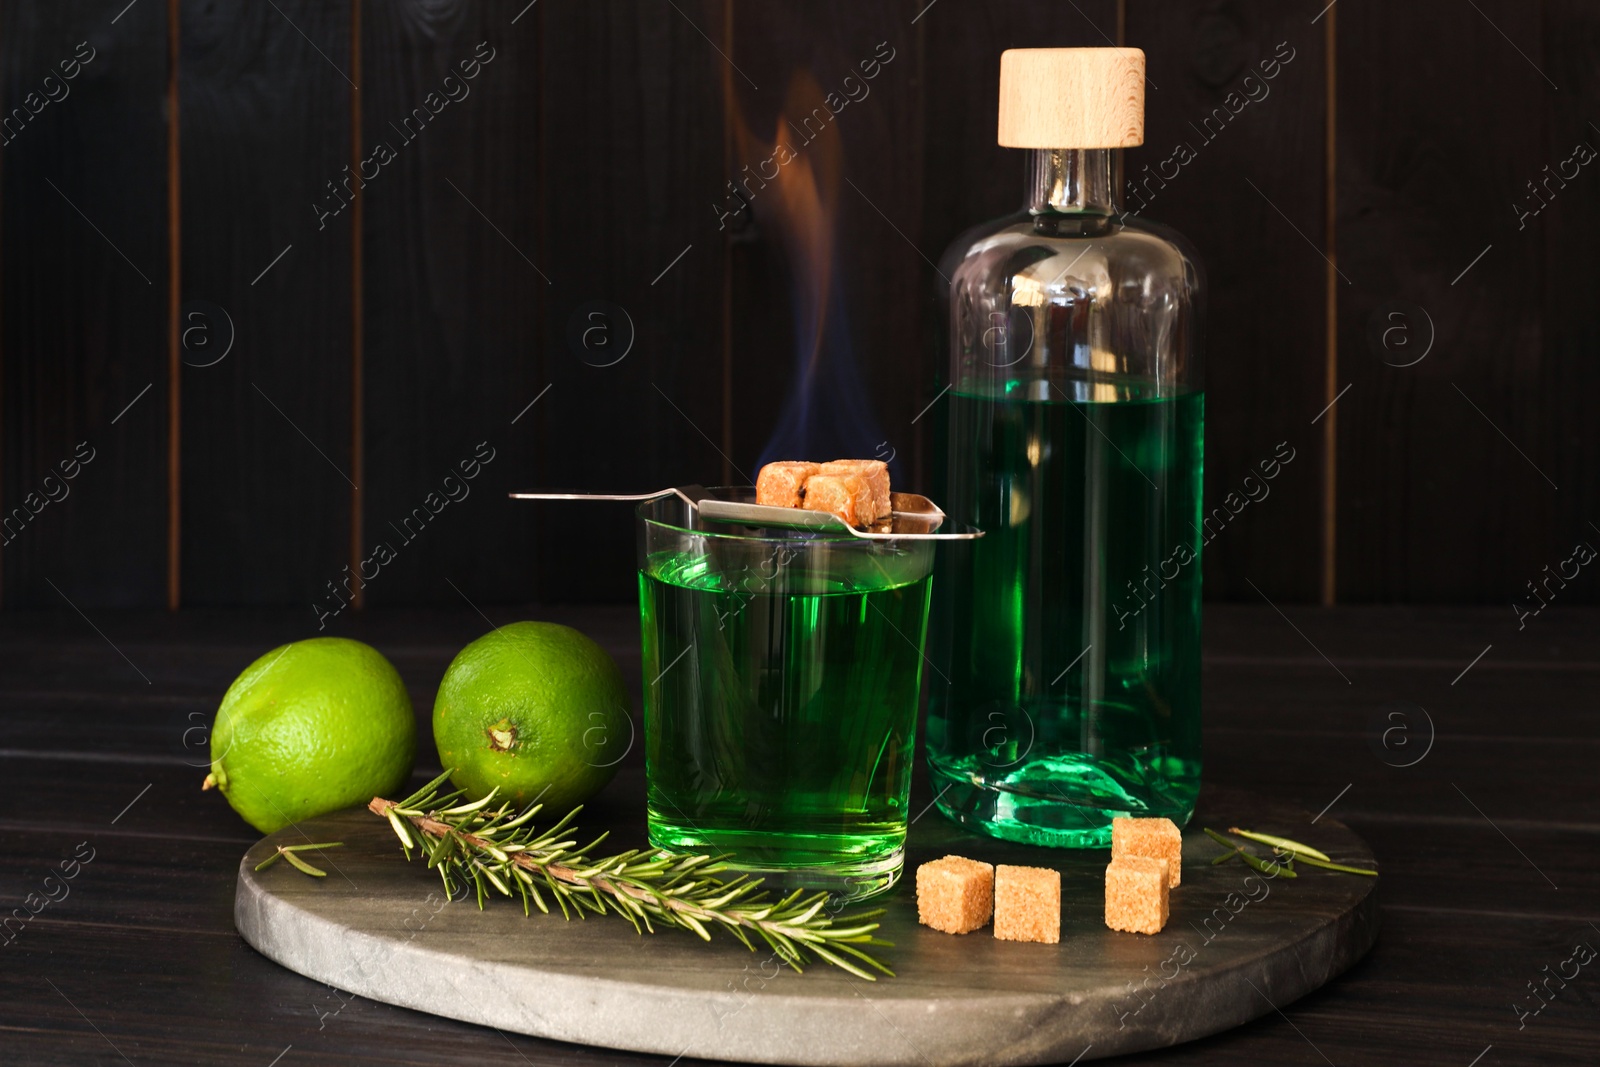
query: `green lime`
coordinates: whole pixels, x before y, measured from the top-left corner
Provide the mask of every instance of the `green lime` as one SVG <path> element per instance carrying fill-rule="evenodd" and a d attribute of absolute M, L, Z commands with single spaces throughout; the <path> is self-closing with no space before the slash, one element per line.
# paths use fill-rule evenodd
<path fill-rule="evenodd" d="M 399 674 L 384 656 L 369 645 L 347 638 L 320 637 L 279 646 L 253 662 L 229 687 L 217 712 L 211 738 L 212 766 L 203 788 L 216 787 L 247 822 L 267 834 L 295 822 L 388 795 L 406 785 L 413 766 L 417 732 L 411 701 Z"/>
<path fill-rule="evenodd" d="M 501 627 L 467 645 L 451 662 L 439 687 L 432 724 L 442 766 L 454 769 L 453 783 L 476 801 L 497 786 L 501 795 L 521 805 L 537 801 L 560 815 L 592 796 L 610 781 L 633 740 L 625 684 L 616 663 L 601 646 L 574 628 L 552 623 L 525 621 Z"/>

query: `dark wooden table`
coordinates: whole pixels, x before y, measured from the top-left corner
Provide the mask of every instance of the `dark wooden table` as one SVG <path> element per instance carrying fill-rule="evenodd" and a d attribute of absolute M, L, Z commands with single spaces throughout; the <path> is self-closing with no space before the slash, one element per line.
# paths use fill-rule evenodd
<path fill-rule="evenodd" d="M 1179 1064 L 1593 1064 L 1600 1060 L 1600 961 L 1572 970 L 1575 946 L 1600 947 L 1600 793 L 1594 786 L 1600 747 L 1600 612 L 1551 608 L 1518 632 L 1511 609 L 1332 609 L 1210 606 L 1205 661 L 1206 777 L 1332 812 L 1367 838 L 1382 861 L 1383 933 L 1369 957 L 1327 988 L 1232 1032 L 1135 1060 Z M 231 920 L 238 857 L 256 836 L 215 793 L 202 793 L 209 720 L 226 685 L 258 653 L 313 631 L 306 612 L 139 614 L 0 615 L 0 765 L 7 797 L 0 823 L 0 915 L 38 913 L 0 933 L 0 1064 L 482 1064 L 666 1064 L 664 1059 L 522 1038 L 350 997 L 270 963 L 240 941 Z M 344 633 L 370 641 L 391 658 L 409 683 L 425 740 L 435 685 L 454 651 L 489 627 L 482 614 L 467 609 L 372 613 L 344 621 Z M 489 609 L 495 624 L 532 616 L 571 623 L 605 643 L 638 686 L 636 615 L 624 608 Z M 418 776 L 436 765 L 430 741 L 423 742 Z M 49 877 L 65 861 L 76 876 L 65 882 Z"/>

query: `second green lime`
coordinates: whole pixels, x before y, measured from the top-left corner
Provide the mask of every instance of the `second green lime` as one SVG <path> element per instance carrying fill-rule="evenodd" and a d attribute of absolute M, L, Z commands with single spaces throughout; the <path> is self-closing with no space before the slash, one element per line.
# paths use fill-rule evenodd
<path fill-rule="evenodd" d="M 520 805 L 537 801 L 560 814 L 591 797 L 610 781 L 633 739 L 625 684 L 615 661 L 600 645 L 572 627 L 528 620 L 501 627 L 472 642 L 453 659 L 440 685 L 432 719 L 442 767 L 454 768 L 453 783 L 474 800 L 498 787 L 499 795 Z"/>

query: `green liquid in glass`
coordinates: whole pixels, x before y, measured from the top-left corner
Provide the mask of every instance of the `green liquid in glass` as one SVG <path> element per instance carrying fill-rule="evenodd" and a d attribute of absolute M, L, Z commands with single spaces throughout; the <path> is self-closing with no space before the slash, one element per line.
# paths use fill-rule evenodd
<path fill-rule="evenodd" d="M 704 554 L 664 553 L 650 557 L 640 576 L 646 712 L 649 841 L 664 849 L 734 853 L 735 868 L 773 873 L 773 882 L 863 896 L 887 888 L 897 880 L 902 860 L 930 575 L 899 582 L 874 566 L 852 579 L 807 572 L 800 563 L 748 570 L 737 578 L 713 572 Z"/>
<path fill-rule="evenodd" d="M 951 393 L 945 509 L 952 517 L 979 526 L 985 537 L 949 550 L 941 578 L 931 649 L 949 679 L 932 676 L 927 745 L 941 810 L 961 823 L 1002 838 L 1043 845 L 1103 847 L 1114 816 L 1169 817 L 1181 826 L 1192 816 L 1200 780 L 1200 573 L 1203 394 L 1097 403 L 980 397 Z"/>

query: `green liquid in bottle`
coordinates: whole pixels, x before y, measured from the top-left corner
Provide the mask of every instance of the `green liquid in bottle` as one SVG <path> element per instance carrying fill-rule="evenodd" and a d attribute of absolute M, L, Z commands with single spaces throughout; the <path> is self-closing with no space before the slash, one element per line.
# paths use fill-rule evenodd
<path fill-rule="evenodd" d="M 931 577 L 925 563 L 912 581 L 888 568 L 864 567 L 852 578 L 806 572 L 798 562 L 733 577 L 711 571 L 703 554 L 667 553 L 651 556 L 640 576 L 646 711 L 649 840 L 664 849 L 734 854 L 735 869 L 773 873 L 772 882 L 861 896 L 888 888 L 899 876 L 907 825 L 907 804 Z"/>
<path fill-rule="evenodd" d="M 944 676 L 931 675 L 928 755 L 940 808 L 955 821 L 1001 838 L 1044 845 L 1100 848 L 1110 841 L 1110 821 L 1115 816 L 1169 817 L 1181 826 L 1192 816 L 1200 781 L 1200 573 L 1203 394 L 1106 402 L 1048 401 L 981 397 L 951 393 L 945 509 L 954 518 L 981 527 L 985 537 L 948 549 L 940 578 L 932 645 Z"/>

